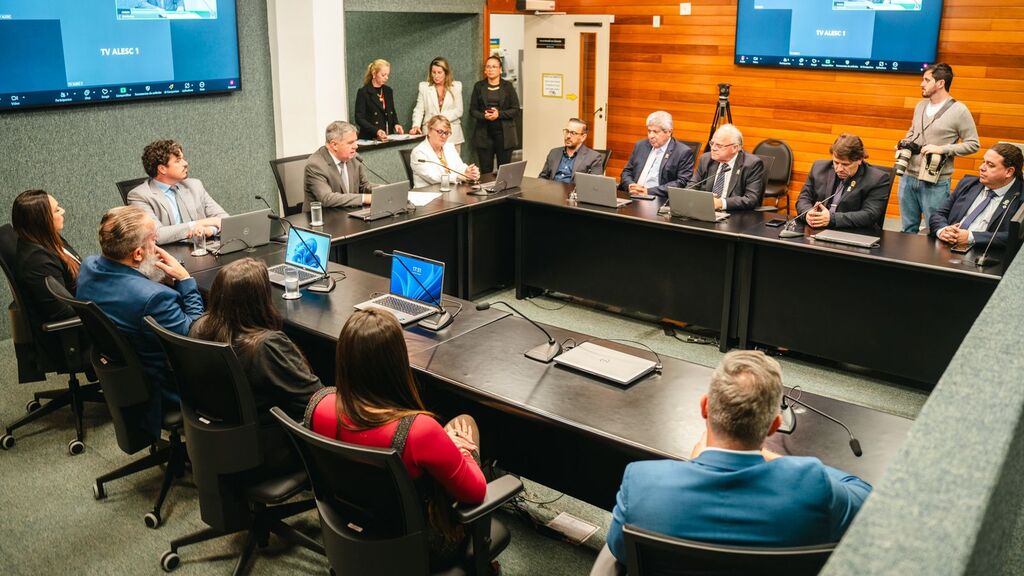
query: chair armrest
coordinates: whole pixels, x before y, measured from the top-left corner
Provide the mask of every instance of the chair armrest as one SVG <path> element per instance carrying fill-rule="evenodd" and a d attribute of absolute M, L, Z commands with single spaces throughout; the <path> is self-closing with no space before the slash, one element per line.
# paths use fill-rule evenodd
<path fill-rule="evenodd" d="M 484 501 L 477 505 L 471 505 L 461 504 L 455 508 L 456 518 L 461 524 L 469 524 L 489 514 L 510 500 L 524 488 L 520 479 L 511 475 L 506 475 L 488 483 Z"/>
<path fill-rule="evenodd" d="M 73 317 L 66 319 L 45 323 L 41 326 L 42 331 L 47 332 L 57 332 L 69 329 L 81 327 L 83 323 L 79 317 Z"/>

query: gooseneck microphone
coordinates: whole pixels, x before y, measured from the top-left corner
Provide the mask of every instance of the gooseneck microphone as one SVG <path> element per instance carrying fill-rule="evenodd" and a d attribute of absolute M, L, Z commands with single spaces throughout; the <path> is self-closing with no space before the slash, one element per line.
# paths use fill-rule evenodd
<path fill-rule="evenodd" d="M 443 306 L 440 299 L 434 297 L 432 293 L 421 283 L 419 279 L 405 263 L 401 257 L 397 257 L 392 253 L 385 252 L 378 249 L 373 252 L 374 256 L 379 257 L 389 257 L 398 262 L 406 271 L 423 291 L 439 309 L 436 319 L 429 317 L 419 320 L 418 325 L 428 330 L 434 331 L 438 331 L 445 328 L 453 322 L 454 318 Z"/>
<path fill-rule="evenodd" d="M 691 189 L 698 189 L 698 187 L 705 183 L 716 175 L 712 174 L 692 185 L 688 183 L 684 188 Z M 659 214 L 666 213 L 670 212 L 670 206 L 667 197 L 665 203 L 660 206 L 658 210 Z"/>
<path fill-rule="evenodd" d="M 1002 261 L 996 258 L 991 258 L 987 256 L 988 252 L 992 245 L 997 233 L 1002 226 L 1004 220 L 1010 211 L 1010 207 L 1015 199 L 1021 193 L 1018 189 L 1007 202 L 1006 208 L 1003 212 L 995 229 L 992 233 L 984 251 L 982 255 L 975 260 L 975 264 L 980 267 L 996 265 Z"/>
<path fill-rule="evenodd" d="M 548 341 L 544 344 L 539 345 L 525 352 L 525 356 L 534 360 L 545 363 L 549 363 L 562 352 L 562 345 L 554 339 L 548 331 L 505 301 L 493 301 L 495 302 L 477 304 L 476 309 L 481 311 L 489 309 L 494 304 L 501 304 L 508 308 L 530 323 L 539 330 L 547 337 Z"/>
<path fill-rule="evenodd" d="M 436 165 L 441 167 L 464 178 L 469 182 L 475 184 L 480 180 L 477 178 L 472 178 L 465 174 L 438 162 L 423 158 L 418 158 L 417 161 L 419 163 L 427 163 Z"/>
<path fill-rule="evenodd" d="M 380 179 L 386 184 L 392 184 L 389 180 L 383 177 L 370 168 L 363 160 L 359 154 L 355 154 L 354 159 L 356 160 L 365 168 L 375 176 Z"/>
<path fill-rule="evenodd" d="M 798 404 L 827 419 L 839 425 L 846 431 L 850 438 L 849 443 L 851 450 L 856 457 L 861 457 L 863 453 L 859 441 L 853 434 L 849 427 L 841 421 L 826 413 L 798 399 L 783 393 L 781 409 L 783 413 L 783 418 L 786 428 L 780 427 L 778 431 L 785 434 L 791 434 L 796 427 L 796 414 L 794 413 L 791 405 L 787 404 L 787 400 L 793 403 Z"/>
<path fill-rule="evenodd" d="M 794 230 L 795 226 L 795 222 L 812 210 L 819 204 L 824 205 L 838 194 L 839 190 L 822 200 L 815 202 L 811 207 L 788 220 L 779 233 L 779 238 L 786 238 L 799 237 L 803 236 L 803 232 L 798 232 Z M 843 193 L 849 193 L 856 185 L 856 180 L 851 180 Z"/>
<path fill-rule="evenodd" d="M 316 255 L 316 251 L 310 247 L 310 245 L 295 226 L 289 221 L 274 214 L 268 214 L 267 217 L 272 220 L 285 224 L 294 231 L 297 237 L 306 249 L 310 252 L 323 274 L 321 279 L 307 286 L 307 290 L 311 292 L 322 293 L 329 293 L 336 287 L 336 283 L 334 279 L 330 277 L 324 265 Z"/>
<path fill-rule="evenodd" d="M 271 235 L 271 240 L 278 241 L 286 241 L 285 231 L 283 225 L 278 224 L 280 234 L 275 234 L 272 230 Z M 277 216 L 277 212 L 268 202 L 262 195 L 257 194 L 253 197 L 263 202 L 270 211 L 272 215 Z"/>

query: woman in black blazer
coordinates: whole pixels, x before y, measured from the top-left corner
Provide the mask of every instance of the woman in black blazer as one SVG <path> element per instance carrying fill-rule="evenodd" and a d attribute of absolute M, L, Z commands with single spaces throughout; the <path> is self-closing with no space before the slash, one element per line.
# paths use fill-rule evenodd
<path fill-rule="evenodd" d="M 399 124 L 392 89 L 386 85 L 390 72 L 390 65 L 388 61 L 381 59 L 376 59 L 368 66 L 364 79 L 364 85 L 357 92 L 355 107 L 355 121 L 359 129 L 358 138 L 368 140 L 376 139 L 383 142 L 387 141 L 390 133 L 404 134 L 404 128 Z"/>
<path fill-rule="evenodd" d="M 511 162 L 512 151 L 520 146 L 517 129 L 516 120 L 520 112 L 520 104 L 514 86 L 509 82 L 501 78 L 502 70 L 502 61 L 498 56 L 492 55 L 485 61 L 484 78 L 475 84 L 470 101 L 470 113 L 476 120 L 473 141 L 478 153 L 480 173 L 491 173 L 494 169 L 494 159 L 496 155 L 499 166 Z"/>
<path fill-rule="evenodd" d="M 53 297 L 45 285 L 45 279 L 49 276 L 61 281 L 71 294 L 75 293 L 80 261 L 80 257 L 61 235 L 64 224 L 64 210 L 53 196 L 42 190 L 28 190 L 18 195 L 14 201 L 11 213 L 12 226 L 18 236 L 14 273 L 25 300 L 26 314 L 38 342 L 51 359 L 58 361 L 64 357 L 57 335 L 42 332 L 41 327 L 44 323 L 76 316 L 73 310 Z"/>

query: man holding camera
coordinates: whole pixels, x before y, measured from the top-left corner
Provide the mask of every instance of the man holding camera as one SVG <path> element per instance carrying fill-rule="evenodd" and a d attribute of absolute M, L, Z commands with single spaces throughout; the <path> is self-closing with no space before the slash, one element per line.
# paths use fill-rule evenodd
<path fill-rule="evenodd" d="M 900 176 L 899 197 L 902 232 L 913 233 L 919 232 L 922 211 L 927 223 L 935 211 L 948 198 L 953 167 L 952 157 L 970 155 L 980 148 L 977 128 L 969 110 L 964 104 L 953 99 L 949 94 L 953 78 L 953 71 L 947 63 L 936 63 L 927 67 L 920 85 L 923 99 L 915 107 L 912 124 L 905 137 L 897 146 L 897 172 Z"/>

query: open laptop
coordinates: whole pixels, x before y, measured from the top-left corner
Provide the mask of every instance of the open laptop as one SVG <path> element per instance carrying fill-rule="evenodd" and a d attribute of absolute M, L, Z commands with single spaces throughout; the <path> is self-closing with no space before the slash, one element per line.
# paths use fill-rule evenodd
<path fill-rule="evenodd" d="M 435 302 L 441 301 L 444 278 L 445 263 L 394 250 L 392 257 L 389 292 L 354 306 L 359 310 L 374 307 L 386 310 L 394 314 L 403 326 L 439 312 Z"/>
<path fill-rule="evenodd" d="M 303 286 L 315 282 L 324 276 L 318 261 L 326 270 L 331 240 L 331 235 L 304 229 L 291 227 L 288 234 L 285 263 L 272 266 L 268 270 L 271 283 L 280 286 L 284 285 L 284 268 L 290 266 L 297 269 L 299 274 L 299 285 Z"/>
<path fill-rule="evenodd" d="M 269 243 L 272 221 L 267 217 L 271 211 L 266 208 L 254 211 L 222 218 L 219 240 L 207 243 L 207 248 L 212 252 L 218 255 L 228 254 L 252 247 L 257 247 Z"/>
<path fill-rule="evenodd" d="M 486 194 L 498 192 L 518 187 L 521 185 L 525 172 L 527 161 L 526 160 L 504 164 L 499 167 L 494 181 L 481 185 L 477 194 Z"/>
<path fill-rule="evenodd" d="M 555 363 L 607 379 L 624 386 L 630 384 L 655 369 L 656 365 L 654 361 L 615 350 L 590 342 L 585 342 L 554 358 Z"/>
<path fill-rule="evenodd" d="M 612 177 L 582 173 L 575 173 L 575 189 L 578 202 L 598 205 L 615 208 L 621 207 L 631 203 L 631 199 L 616 197 L 616 180 Z"/>
<path fill-rule="evenodd" d="M 719 222 L 729 218 L 729 213 L 722 211 L 716 211 L 714 207 L 714 197 L 711 192 L 690 188 L 667 187 L 671 216 L 708 222 Z"/>
<path fill-rule="evenodd" d="M 347 213 L 349 216 L 367 221 L 371 221 L 395 215 L 406 211 L 408 203 L 409 184 L 406 180 L 398 183 L 385 185 L 373 188 L 372 193 L 372 201 L 370 207 Z"/>

